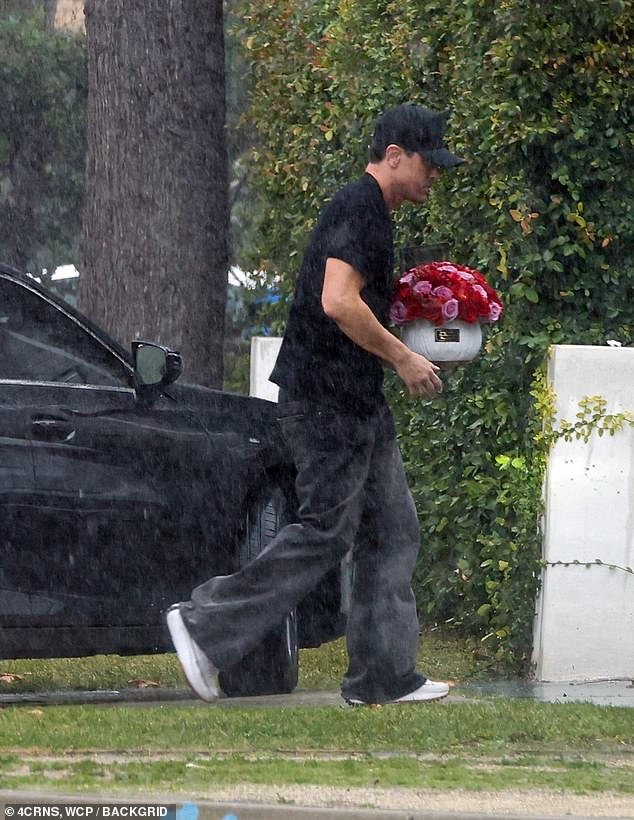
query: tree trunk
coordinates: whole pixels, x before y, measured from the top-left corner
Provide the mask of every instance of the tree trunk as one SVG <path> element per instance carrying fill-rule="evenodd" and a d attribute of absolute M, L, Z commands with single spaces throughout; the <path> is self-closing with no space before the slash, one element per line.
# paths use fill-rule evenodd
<path fill-rule="evenodd" d="M 228 191 L 225 135 L 224 50 L 221 0 L 85 0 L 89 81 L 88 120 L 88 152 L 79 307 L 124 344 L 135 338 L 154 340 L 182 351 L 186 379 L 219 388 L 222 381 L 222 350 L 227 280 Z"/>
<path fill-rule="evenodd" d="M 55 26 L 55 20 L 58 3 L 58 0 L 43 0 L 43 6 L 45 14 L 45 20 L 47 31 L 53 31 Z"/>

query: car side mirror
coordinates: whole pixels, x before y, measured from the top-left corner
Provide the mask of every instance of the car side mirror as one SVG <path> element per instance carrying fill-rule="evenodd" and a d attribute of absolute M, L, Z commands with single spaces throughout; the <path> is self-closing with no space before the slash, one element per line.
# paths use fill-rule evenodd
<path fill-rule="evenodd" d="M 146 403 L 150 403 L 157 399 L 164 387 L 176 381 L 182 372 L 182 359 L 179 353 L 154 343 L 138 340 L 134 340 L 132 344 L 132 349 L 135 373 L 135 389 L 138 398 Z"/>

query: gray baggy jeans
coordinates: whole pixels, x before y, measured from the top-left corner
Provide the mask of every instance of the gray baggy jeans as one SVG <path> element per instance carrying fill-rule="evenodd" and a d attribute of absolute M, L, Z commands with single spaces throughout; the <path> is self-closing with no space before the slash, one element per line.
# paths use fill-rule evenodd
<path fill-rule="evenodd" d="M 262 553 L 233 575 L 214 577 L 193 590 L 191 600 L 181 605 L 181 614 L 194 639 L 218 669 L 231 667 L 260 642 L 354 546 L 354 573 L 346 635 L 349 665 L 342 687 L 342 695 L 380 704 L 416 690 L 426 679 L 415 671 L 419 627 L 411 581 L 420 541 L 418 520 L 399 451 L 392 416 L 385 403 L 368 419 L 317 407 L 309 402 L 292 402 L 279 407 L 279 421 L 297 469 L 298 522 L 284 527 Z"/>

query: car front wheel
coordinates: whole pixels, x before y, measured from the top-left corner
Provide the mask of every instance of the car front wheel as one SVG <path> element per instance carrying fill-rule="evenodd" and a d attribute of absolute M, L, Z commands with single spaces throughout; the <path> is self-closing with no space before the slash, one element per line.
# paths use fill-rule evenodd
<path fill-rule="evenodd" d="M 235 665 L 221 672 L 219 678 L 221 688 L 227 696 L 234 697 L 289 693 L 295 689 L 298 681 L 299 661 L 297 615 L 294 608 L 278 626 L 271 630 L 260 643 Z M 284 500 L 281 493 L 276 493 L 250 505 L 247 513 L 243 538 L 240 545 L 239 565 L 243 566 L 258 555 L 275 536 L 284 523 Z"/>

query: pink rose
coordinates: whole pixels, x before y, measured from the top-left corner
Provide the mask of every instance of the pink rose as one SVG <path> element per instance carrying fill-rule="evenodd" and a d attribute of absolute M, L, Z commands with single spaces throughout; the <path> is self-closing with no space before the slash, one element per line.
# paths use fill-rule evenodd
<path fill-rule="evenodd" d="M 458 315 L 459 309 L 459 305 L 457 299 L 452 298 L 442 304 L 442 313 L 444 321 L 451 321 L 455 319 Z"/>
<path fill-rule="evenodd" d="M 488 321 L 493 322 L 497 321 L 501 314 L 502 313 L 502 309 L 500 305 L 494 302 L 489 305 Z"/>
<path fill-rule="evenodd" d="M 470 272 L 464 271 L 458 271 L 458 276 L 462 279 L 470 283 L 475 281 L 474 277 Z"/>
<path fill-rule="evenodd" d="M 439 286 L 434 288 L 432 292 L 434 296 L 444 301 L 452 299 L 454 294 L 451 289 L 445 286 Z"/>
<path fill-rule="evenodd" d="M 404 303 L 400 301 L 394 301 L 390 310 L 390 318 L 396 325 L 402 325 L 407 323 L 407 309 Z"/>
<path fill-rule="evenodd" d="M 431 283 L 425 280 L 421 280 L 423 281 L 418 282 L 413 286 L 412 291 L 417 295 L 422 295 L 426 296 L 431 294 L 433 289 Z"/>

